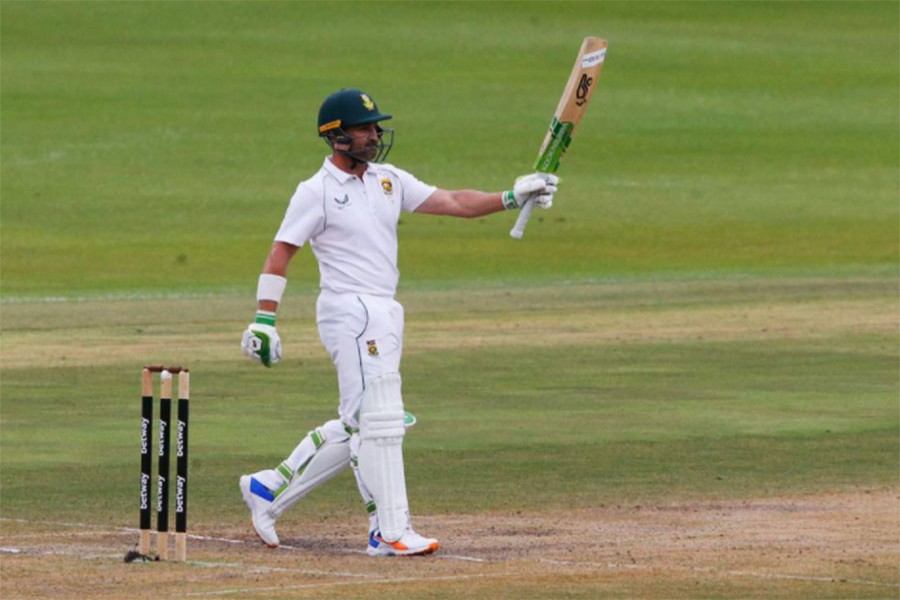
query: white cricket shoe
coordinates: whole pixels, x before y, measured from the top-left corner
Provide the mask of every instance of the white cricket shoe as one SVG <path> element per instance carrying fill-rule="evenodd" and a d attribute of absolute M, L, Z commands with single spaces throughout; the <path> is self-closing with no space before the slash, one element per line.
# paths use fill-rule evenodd
<path fill-rule="evenodd" d="M 367 554 L 371 556 L 400 556 L 423 555 L 431 554 L 439 549 L 439 544 L 436 539 L 426 538 L 416 533 L 411 529 L 407 529 L 400 539 L 393 542 L 389 542 L 383 539 L 379 530 L 374 530 L 370 533 Z"/>
<path fill-rule="evenodd" d="M 243 475 L 240 479 L 240 488 L 244 501 L 251 513 L 251 519 L 254 530 L 262 541 L 270 548 L 277 548 L 279 544 L 279 539 L 275 530 L 275 519 L 269 514 L 268 509 L 274 499 L 272 493 L 256 479 L 249 475 Z"/>

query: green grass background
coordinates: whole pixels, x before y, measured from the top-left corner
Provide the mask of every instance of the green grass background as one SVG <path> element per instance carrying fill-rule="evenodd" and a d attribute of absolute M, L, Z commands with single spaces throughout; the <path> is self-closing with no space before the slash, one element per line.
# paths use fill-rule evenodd
<path fill-rule="evenodd" d="M 30 359 L 29 367 L 3 367 L 0 442 L 3 517 L 133 524 L 136 491 L 137 379 L 140 364 L 124 357 L 104 366 L 44 366 L 42 345 L 28 346 L 29 334 L 48 330 L 76 353 L 85 331 L 148 346 L 147 359 L 189 363 L 195 371 L 192 512 L 200 527 L 242 523 L 246 515 L 234 488 L 237 474 L 279 462 L 306 430 L 334 415 L 334 378 L 326 357 L 290 359 L 276 371 L 258 370 L 241 358 L 207 359 L 192 336 L 211 331 L 233 332 L 220 346 L 234 345 L 253 310 L 256 277 L 295 184 L 318 169 L 326 149 L 313 132 L 317 105 L 334 89 L 353 86 L 368 90 L 398 130 L 390 161 L 441 187 L 501 190 L 529 169 L 583 35 L 601 35 L 611 43 L 603 77 L 560 171 L 564 181 L 553 210 L 533 220 L 523 243 L 508 239 L 512 214 L 467 222 L 405 214 L 400 228 L 402 286 L 412 328 L 469 317 L 491 325 L 562 310 L 619 312 L 632 318 L 635 333 L 653 311 L 822 300 L 839 308 L 820 319 L 839 319 L 842 300 L 883 299 L 896 309 L 900 239 L 900 11 L 896 2 L 371 2 L 3 2 L 0 6 L 0 234 L 3 356 Z M 414 510 L 425 514 L 576 507 L 829 491 L 898 485 L 898 331 L 817 335 L 814 329 L 770 339 L 646 339 L 639 342 L 494 344 L 474 349 L 406 350 L 405 398 L 421 420 L 408 438 L 408 470 Z M 295 259 L 285 319 L 311 321 L 316 265 L 306 249 Z M 362 517 L 353 483 L 346 476 L 312 495 L 299 519 L 334 513 Z M 154 330 L 184 332 L 178 348 L 154 344 Z M 296 344 L 318 345 L 312 330 Z M 477 289 L 482 304 L 464 300 Z"/>
<path fill-rule="evenodd" d="M 598 34 L 610 40 L 609 59 L 590 110 L 560 171 L 565 180 L 555 208 L 532 226 L 527 244 L 516 244 L 504 235 L 510 219 L 495 217 L 476 224 L 413 215 L 403 220 L 402 266 L 405 285 L 662 273 L 823 272 L 893 269 L 898 257 L 898 6 L 890 2 L 832 3 L 454 3 L 103 3 L 6 2 L 2 8 L 2 291 L 5 296 L 62 295 L 164 290 L 247 290 L 256 274 L 295 184 L 319 167 L 326 149 L 313 132 L 321 98 L 340 86 L 362 86 L 394 117 L 398 141 L 389 159 L 437 186 L 501 190 L 530 167 L 583 35 Z M 315 285 L 314 262 L 305 259 L 294 280 Z"/>

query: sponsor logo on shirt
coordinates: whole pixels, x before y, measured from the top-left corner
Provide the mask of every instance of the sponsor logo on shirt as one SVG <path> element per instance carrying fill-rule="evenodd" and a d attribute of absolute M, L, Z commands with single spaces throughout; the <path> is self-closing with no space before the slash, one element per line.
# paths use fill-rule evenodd
<path fill-rule="evenodd" d="M 339 209 L 343 209 L 350 205 L 350 201 L 349 197 L 346 193 L 342 199 L 336 198 L 333 199 Z"/>

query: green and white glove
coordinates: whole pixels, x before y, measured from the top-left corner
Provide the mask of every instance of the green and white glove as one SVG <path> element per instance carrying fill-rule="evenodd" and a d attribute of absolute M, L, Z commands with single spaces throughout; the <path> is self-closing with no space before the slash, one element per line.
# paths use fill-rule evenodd
<path fill-rule="evenodd" d="M 558 190 L 559 178 L 554 174 L 536 172 L 531 174 L 519 177 L 515 180 L 514 188 L 503 193 L 503 204 L 506 209 L 522 208 L 527 202 L 532 201 L 539 207 L 543 209 L 548 209 L 552 206 L 554 193 Z"/>
<path fill-rule="evenodd" d="M 275 326 L 275 313 L 264 311 L 257 311 L 255 322 L 249 325 L 242 338 L 241 345 L 244 355 L 262 364 L 266 367 L 271 367 L 280 361 L 282 354 L 282 344 Z"/>

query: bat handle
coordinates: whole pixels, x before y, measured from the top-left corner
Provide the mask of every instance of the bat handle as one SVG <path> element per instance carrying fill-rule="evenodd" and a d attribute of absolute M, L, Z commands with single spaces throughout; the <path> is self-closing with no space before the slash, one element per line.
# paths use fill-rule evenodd
<path fill-rule="evenodd" d="M 525 203 L 521 209 L 515 224 L 510 232 L 510 236 L 515 239 L 522 239 L 528 221 L 534 208 L 534 201 L 530 200 Z"/>

